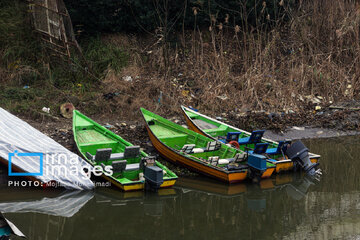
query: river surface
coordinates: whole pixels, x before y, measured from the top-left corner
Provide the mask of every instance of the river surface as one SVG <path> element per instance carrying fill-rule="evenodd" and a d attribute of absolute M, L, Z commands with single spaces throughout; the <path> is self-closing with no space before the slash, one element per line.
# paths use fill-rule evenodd
<path fill-rule="evenodd" d="M 317 182 L 295 173 L 278 175 L 270 179 L 264 180 L 257 184 L 247 183 L 228 186 L 207 178 L 181 178 L 173 189 L 161 190 L 157 193 L 147 194 L 136 192 L 125 193 L 106 188 L 98 189 L 94 192 L 66 192 L 8 188 L 2 184 L 0 194 L 0 209 L 8 219 L 14 223 L 29 239 L 45 240 L 60 239 L 202 239 L 360 239 L 360 137 L 345 137 L 329 139 L 317 139 L 304 141 L 311 151 L 322 155 L 320 162 L 323 173 L 321 180 Z"/>

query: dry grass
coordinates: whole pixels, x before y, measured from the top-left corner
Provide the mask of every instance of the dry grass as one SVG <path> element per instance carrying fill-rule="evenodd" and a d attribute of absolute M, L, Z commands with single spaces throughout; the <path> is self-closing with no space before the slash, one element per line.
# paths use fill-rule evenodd
<path fill-rule="evenodd" d="M 163 114 L 178 113 L 180 104 L 191 105 L 202 109 L 202 111 L 215 113 L 228 112 L 239 112 L 249 110 L 260 110 L 275 112 L 293 110 L 301 113 L 315 107 L 307 101 L 315 96 L 320 97 L 322 106 L 333 102 L 358 98 L 360 91 L 360 38 L 360 7 L 353 1 L 301 1 L 297 10 L 285 9 L 290 18 L 285 24 L 279 19 L 269 19 L 272 28 L 267 25 L 260 25 L 256 28 L 244 29 L 248 22 L 233 26 L 229 20 L 211 18 L 209 29 L 199 29 L 196 25 L 193 30 L 178 35 L 178 44 L 171 45 L 160 38 L 148 38 L 122 34 L 107 36 L 103 39 L 130 51 L 131 59 L 130 64 L 117 74 L 109 68 L 102 84 L 104 93 L 118 93 L 110 100 L 98 99 L 105 107 L 104 113 L 117 112 L 127 118 L 139 118 L 138 107 L 145 107 Z M 130 75 L 133 80 L 127 83 L 123 78 Z"/>
<path fill-rule="evenodd" d="M 210 28 L 201 30 L 195 27 L 181 42 L 185 42 L 185 48 L 178 46 L 169 47 L 169 44 L 155 40 L 143 48 L 147 51 L 134 51 L 136 54 L 146 56 L 147 60 L 129 67 L 123 74 L 129 74 L 133 71 L 140 75 L 139 81 L 132 82 L 128 88 L 136 90 L 132 94 L 134 109 L 140 106 L 152 108 L 161 106 L 157 103 L 161 90 L 164 94 L 161 109 L 175 111 L 179 104 L 185 104 L 216 112 L 225 111 L 239 111 L 247 109 L 271 111 L 282 111 L 287 110 L 302 111 L 308 109 L 307 96 L 321 96 L 323 105 L 335 101 L 353 99 L 359 97 L 360 55 L 359 36 L 360 10 L 355 1 L 302 1 L 298 9 L 294 11 L 287 10 L 292 19 L 285 24 L 279 24 L 276 19 L 270 21 L 276 26 L 270 30 L 266 25 L 261 25 L 251 31 L 244 29 L 246 22 L 239 26 L 232 26 L 223 19 L 212 19 Z M 164 56 L 164 47 L 169 52 L 168 57 Z M 120 42 L 130 42 L 122 38 Z"/>

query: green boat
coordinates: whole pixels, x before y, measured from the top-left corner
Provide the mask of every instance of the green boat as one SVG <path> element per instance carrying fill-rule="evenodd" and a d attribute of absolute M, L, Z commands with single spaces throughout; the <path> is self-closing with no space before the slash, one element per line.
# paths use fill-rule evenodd
<path fill-rule="evenodd" d="M 139 146 L 134 146 L 119 136 L 82 114 L 78 111 L 74 110 L 73 115 L 73 132 L 75 141 L 79 151 L 86 160 L 93 166 L 102 170 L 102 177 L 111 182 L 115 186 L 125 191 L 140 190 L 148 187 L 156 189 L 170 187 L 174 185 L 177 179 L 177 175 L 153 158 L 148 156 L 145 152 L 141 151 Z"/>
<path fill-rule="evenodd" d="M 198 172 L 229 183 L 241 182 L 249 176 L 251 178 L 266 178 L 271 176 L 275 169 L 275 165 L 267 161 L 264 156 L 255 154 L 247 156 L 245 152 L 241 150 L 233 148 L 178 125 L 151 112 L 145 109 L 141 108 L 142 113 L 145 121 L 147 130 L 151 141 L 153 145 L 162 156 L 170 161 L 183 165 Z"/>
<path fill-rule="evenodd" d="M 293 169 L 293 161 L 286 157 L 282 150 L 282 147 L 291 141 L 286 140 L 278 142 L 268 139 L 262 137 L 264 130 L 256 130 L 251 133 L 241 129 L 234 127 L 202 114 L 189 108 L 182 106 L 182 110 L 189 128 L 194 131 L 217 141 L 220 141 L 227 144 L 244 151 L 248 151 L 251 153 L 258 151 L 262 154 L 268 155 L 270 161 L 276 165 L 276 172 L 287 171 Z M 309 156 L 312 163 L 318 163 L 320 156 L 309 152 Z"/>

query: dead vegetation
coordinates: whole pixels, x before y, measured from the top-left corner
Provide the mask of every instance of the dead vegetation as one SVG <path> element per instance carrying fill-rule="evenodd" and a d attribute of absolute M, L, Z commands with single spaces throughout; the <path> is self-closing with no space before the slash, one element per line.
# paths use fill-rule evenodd
<path fill-rule="evenodd" d="M 241 23 L 234 24 L 230 18 L 218 19 L 215 13 L 208 12 L 210 25 L 206 28 L 197 26 L 195 21 L 193 28 L 179 32 L 166 30 L 161 25 L 153 35 L 147 33 L 135 35 L 122 33 L 102 36 L 100 41 L 94 41 L 84 52 L 90 64 L 96 72 L 97 82 L 92 76 L 84 77 L 84 71 L 73 64 L 62 70 L 48 72 L 42 59 L 38 60 L 40 68 L 29 67 L 21 61 L 17 65 L 16 58 L 9 64 L 0 66 L 0 77 L 3 84 L 16 85 L 21 89 L 28 83 L 23 79 L 41 79 L 48 84 L 37 83 L 31 86 L 30 90 L 53 84 L 54 87 L 46 88 L 41 96 L 41 104 L 52 104 L 52 109 L 66 101 L 73 101 L 75 106 L 86 114 L 114 115 L 129 120 L 140 119 L 139 108 L 144 107 L 164 115 L 178 115 L 180 104 L 190 105 L 212 115 L 226 113 L 236 116 L 241 116 L 248 111 L 261 111 L 269 113 L 284 113 L 314 114 L 322 108 L 336 102 L 358 99 L 360 90 L 360 43 L 359 39 L 360 7 L 356 1 L 304 1 L 300 1 L 296 9 L 287 8 L 281 0 L 277 3 L 285 9 L 282 15 L 271 18 L 262 11 L 258 18 L 267 20 L 252 26 L 245 18 Z M 243 15 L 246 9 L 232 9 Z M 52 89 L 56 89 L 56 94 L 47 94 Z M 2 104 L 6 106 L 14 106 L 14 101 L 10 104 Z M 7 97 L 13 95 L 12 92 L 3 95 Z M 196 19 L 197 11 L 196 7 L 193 12 Z M 32 108 L 42 109 L 43 105 Z M 103 55 L 114 53 L 111 57 Z M 28 103 L 21 110 L 32 104 Z"/>
<path fill-rule="evenodd" d="M 114 75 L 110 69 L 103 82 L 107 92 L 117 92 L 121 94 L 111 99 L 127 113 L 132 113 L 141 106 L 166 112 L 176 112 L 180 104 L 192 105 L 206 112 L 238 112 L 250 110 L 261 110 L 271 112 L 303 112 L 314 111 L 315 105 L 325 106 L 337 101 L 355 99 L 359 97 L 360 55 L 359 37 L 360 11 L 359 5 L 354 1 L 301 1 L 297 9 L 286 9 L 286 14 L 291 18 L 284 23 L 281 19 L 269 19 L 269 23 L 249 28 L 246 20 L 240 25 L 232 25 L 228 19 L 218 19 L 210 13 L 210 24 L 208 29 L 200 29 L 195 25 L 193 30 L 178 34 L 176 43 L 171 45 L 163 41 L 162 37 L 147 39 L 140 39 L 133 36 L 112 36 L 104 38 L 130 50 L 132 58 L 131 62 L 120 74 Z M 133 81 L 124 80 L 129 75 Z M 316 97 L 317 101 L 310 101 Z"/>

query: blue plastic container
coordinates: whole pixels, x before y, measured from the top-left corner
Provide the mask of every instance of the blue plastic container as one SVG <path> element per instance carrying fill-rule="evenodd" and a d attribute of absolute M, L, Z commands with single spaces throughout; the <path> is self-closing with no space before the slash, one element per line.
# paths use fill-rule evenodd
<path fill-rule="evenodd" d="M 248 158 L 248 164 L 249 166 L 261 171 L 263 171 L 267 169 L 266 164 L 267 161 L 265 156 L 257 154 L 250 154 Z"/>

